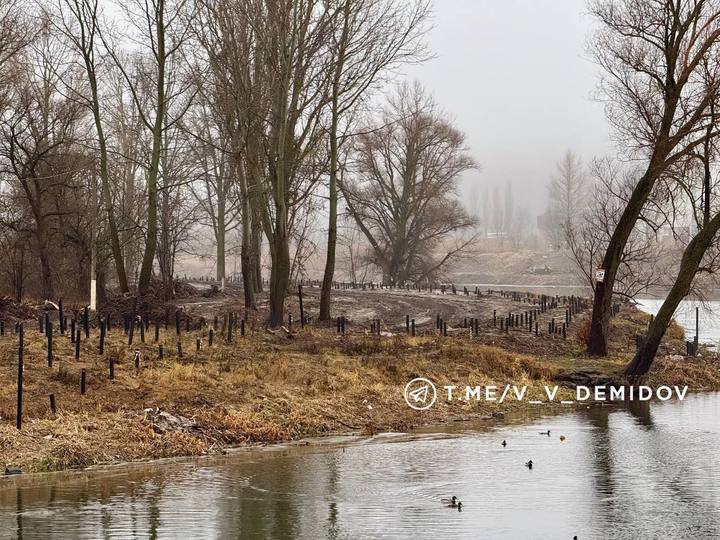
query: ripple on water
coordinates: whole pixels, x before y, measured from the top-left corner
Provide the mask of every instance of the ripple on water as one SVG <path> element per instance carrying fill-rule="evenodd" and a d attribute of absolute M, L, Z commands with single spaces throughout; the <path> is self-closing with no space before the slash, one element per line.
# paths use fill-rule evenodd
<path fill-rule="evenodd" d="M 510 425 L 487 431 L 464 431 L 449 437 L 419 437 L 409 440 L 375 441 L 347 447 L 290 449 L 276 452 L 249 452 L 220 460 L 149 467 L 85 475 L 81 479 L 51 480 L 30 486 L 11 486 L 0 491 L 0 529 L 28 538 L 166 537 L 211 538 L 427 538 L 573 538 L 647 538 L 720 537 L 720 469 L 718 461 L 720 401 L 717 394 L 705 394 L 677 402 L 632 409 L 596 407 L 565 415 L 540 419 L 524 426 Z M 462 512 L 447 507 L 440 499 L 457 495 L 465 504 Z M 531 471 L 523 465 L 530 458 L 535 464 Z M 549 428 L 552 436 L 538 435 Z"/>

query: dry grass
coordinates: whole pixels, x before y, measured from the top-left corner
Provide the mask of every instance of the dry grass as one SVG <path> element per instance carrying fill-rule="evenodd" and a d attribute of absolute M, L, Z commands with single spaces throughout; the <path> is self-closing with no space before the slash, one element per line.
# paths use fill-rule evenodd
<path fill-rule="evenodd" d="M 54 367 L 46 364 L 46 339 L 33 329 L 26 333 L 24 423 L 20 433 L 14 428 L 16 392 L 17 344 L 15 336 L 0 338 L 0 446 L 0 465 L 20 465 L 24 471 L 41 471 L 83 467 L 103 463 L 209 453 L 228 445 L 278 442 L 312 435 L 350 430 L 372 433 L 383 430 L 403 430 L 419 424 L 486 415 L 500 408 L 497 404 L 471 400 L 449 404 L 441 399 L 434 408 L 423 413 L 409 410 L 402 395 L 404 385 L 415 376 L 429 377 L 440 387 L 446 384 L 529 384 L 532 388 L 529 398 L 538 397 L 559 372 L 589 369 L 617 375 L 628 358 L 615 350 L 610 358 L 600 361 L 578 355 L 581 346 L 576 339 L 536 341 L 536 348 L 552 341 L 552 357 L 512 352 L 513 334 L 497 348 L 466 337 L 382 337 L 355 334 L 339 337 L 331 330 L 307 328 L 292 338 L 258 332 L 227 345 L 218 334 L 214 347 L 208 348 L 205 332 L 197 331 L 181 337 L 185 358 L 177 358 L 175 332 L 160 332 L 166 356 L 158 359 L 157 344 L 136 344 L 129 348 L 122 333 L 114 328 L 106 343 L 106 357 L 99 357 L 96 331 L 82 343 L 81 361 L 75 361 L 69 338 L 56 335 Z M 720 388 L 720 378 L 712 361 L 675 362 L 663 359 L 654 376 L 666 383 L 706 380 L 699 388 Z M 197 427 L 187 431 L 156 433 L 144 410 L 153 407 L 192 419 Z M 645 321 L 613 321 L 627 334 Z M 80 396 L 80 369 L 87 369 L 88 392 Z M 132 360 L 134 347 L 141 349 L 141 370 L 136 373 Z M 107 357 L 116 359 L 115 380 L 108 379 Z M 50 414 L 48 396 L 54 393 L 59 414 Z M 528 406 L 524 403 L 511 401 L 502 405 L 503 410 Z M 202 350 L 195 353 L 195 337 L 203 336 Z M 571 395 L 571 390 L 563 390 L 558 399 Z"/>

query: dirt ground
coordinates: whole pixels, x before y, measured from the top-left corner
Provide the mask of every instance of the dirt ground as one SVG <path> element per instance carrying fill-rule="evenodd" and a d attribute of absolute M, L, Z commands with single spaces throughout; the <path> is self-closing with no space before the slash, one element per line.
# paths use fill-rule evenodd
<path fill-rule="evenodd" d="M 312 323 L 302 330 L 295 323 L 292 333 L 266 330 L 261 321 L 264 307 L 260 302 L 260 315 L 248 322 L 245 337 L 237 331 L 231 344 L 218 327 L 211 347 L 208 339 L 214 316 L 240 310 L 242 298 L 230 291 L 212 298 L 192 297 L 181 303 L 195 323 L 203 316 L 209 326 L 194 325 L 178 337 L 173 327 L 161 326 L 158 344 L 151 324 L 142 343 L 136 331 L 132 346 L 116 322 L 106 339 L 104 355 L 99 354 L 99 333 L 95 327 L 81 341 L 79 361 L 68 336 L 55 333 L 53 366 L 47 364 L 47 338 L 39 332 L 36 321 L 28 321 L 25 332 L 23 418 L 22 430 L 16 430 L 18 337 L 10 330 L 0 340 L 0 466 L 19 467 L 25 472 L 45 471 L 165 457 L 214 453 L 232 445 L 273 443 L 326 433 L 401 431 L 423 424 L 484 417 L 527 406 L 527 402 L 491 403 L 485 402 L 439 403 L 431 411 L 415 412 L 403 400 L 403 386 L 414 377 L 425 376 L 439 384 L 530 384 L 532 393 L 541 392 L 544 385 L 578 376 L 615 378 L 631 356 L 633 338 L 647 323 L 647 317 L 626 307 L 613 322 L 612 356 L 600 361 L 583 356 L 582 329 L 588 314 L 579 314 L 565 337 L 547 334 L 547 321 L 564 318 L 564 306 L 540 316 L 540 337 L 518 327 L 506 333 L 492 325 L 492 311 L 520 313 L 535 306 L 494 293 L 479 296 L 380 290 L 337 292 L 334 306 L 335 314 L 348 316 L 345 336 L 337 335 L 335 328 Z M 649 382 L 690 385 L 693 390 L 720 388 L 718 364 L 714 358 L 685 359 L 672 357 L 684 338 L 676 327 L 671 332 Z M 312 316 L 317 310 L 317 289 L 305 289 L 305 305 Z M 464 317 L 480 318 L 480 334 L 473 338 L 463 324 Z M 405 313 L 416 319 L 420 335 L 411 338 L 405 334 Z M 449 324 L 448 337 L 440 336 L 434 325 L 438 312 Z M 369 334 L 370 320 L 382 319 L 382 336 Z M 80 395 L 81 370 L 86 373 L 86 394 Z M 297 315 L 297 298 L 291 298 L 288 311 Z M 109 377 L 109 360 L 114 360 L 114 380 Z M 49 394 L 54 396 L 57 411 L 50 410 Z M 133 361 L 136 350 L 141 355 L 138 369 Z M 561 393 L 571 395 L 569 386 Z"/>

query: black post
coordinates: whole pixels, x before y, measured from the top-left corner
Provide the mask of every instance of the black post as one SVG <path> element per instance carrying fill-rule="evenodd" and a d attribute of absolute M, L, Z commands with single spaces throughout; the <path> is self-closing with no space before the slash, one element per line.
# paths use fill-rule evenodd
<path fill-rule="evenodd" d="M 46 326 L 47 344 L 47 357 L 48 367 L 52 367 L 53 359 L 53 326 L 52 322 L 48 321 Z"/>
<path fill-rule="evenodd" d="M 85 334 L 86 339 L 89 338 L 89 313 L 88 306 L 84 306 L 83 319 L 83 327 Z"/>
<path fill-rule="evenodd" d="M 140 322 L 140 332 L 141 342 L 144 343 L 145 341 L 145 324 L 143 319 L 141 317 Z"/>
<path fill-rule="evenodd" d="M 201 341 L 200 337 L 197 337 L 196 340 L 196 352 L 199 352 L 200 350 Z"/>
<path fill-rule="evenodd" d="M 180 311 L 176 310 L 175 315 L 175 319 L 176 333 L 179 337 L 181 331 L 180 326 Z"/>
<path fill-rule="evenodd" d="M 65 333 L 64 311 L 63 301 L 64 300 L 60 299 L 58 304 L 59 308 L 59 319 L 60 333 L 63 334 Z"/>
<path fill-rule="evenodd" d="M 159 321 L 156 317 L 155 321 L 155 325 L 154 342 L 156 342 L 156 344 L 159 340 L 159 336 L 160 326 Z"/>
<path fill-rule="evenodd" d="M 54 394 L 49 394 L 50 409 L 52 414 L 55 415 L 56 413 L 56 403 Z"/>
<path fill-rule="evenodd" d="M 213 344 L 214 333 L 213 329 L 210 329 L 208 335 L 208 343 L 211 348 Z"/>
<path fill-rule="evenodd" d="M 75 343 L 76 331 L 76 322 L 74 316 L 71 322 L 71 334 L 70 332 L 71 343 Z"/>
<path fill-rule="evenodd" d="M 101 319 L 99 324 L 100 326 L 100 335 L 99 350 L 99 354 L 102 355 L 104 354 L 104 346 L 106 330 L 106 323 L 104 319 Z"/>
<path fill-rule="evenodd" d="M 81 334 L 81 330 L 77 328 L 75 339 L 75 359 L 79 361 L 80 355 L 80 348 Z"/>
<path fill-rule="evenodd" d="M 416 334 L 416 330 L 415 319 L 411 319 L 411 336 L 413 336 L 413 338 Z"/>
<path fill-rule="evenodd" d="M 81 385 L 80 392 L 83 396 L 86 392 L 86 369 L 82 367 L 81 372 Z"/>
<path fill-rule="evenodd" d="M 109 358 L 109 379 L 112 380 L 114 379 L 114 372 L 115 362 L 114 358 Z"/>
<path fill-rule="evenodd" d="M 305 324 L 305 317 L 303 304 L 302 285 L 298 285 L 299 308 L 300 310 L 301 328 L 304 328 Z"/>

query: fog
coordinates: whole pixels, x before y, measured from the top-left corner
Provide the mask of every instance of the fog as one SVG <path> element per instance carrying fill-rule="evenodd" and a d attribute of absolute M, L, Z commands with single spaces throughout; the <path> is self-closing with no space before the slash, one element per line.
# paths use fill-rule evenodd
<path fill-rule="evenodd" d="M 480 172 L 466 175 L 462 184 L 465 195 L 471 195 L 474 184 L 480 190 L 495 183 L 512 182 L 517 206 L 526 208 L 531 214 L 543 213 L 546 203 L 546 187 L 556 162 L 567 149 L 571 148 L 586 161 L 594 156 L 609 153 L 611 142 L 602 104 L 594 99 L 600 70 L 584 47 L 593 28 L 584 1 L 558 0 L 443 0 L 435 3 L 434 27 L 429 36 L 429 47 L 436 54 L 433 60 L 406 70 L 408 75 L 421 81 L 467 135 L 469 145 L 482 168 Z"/>

